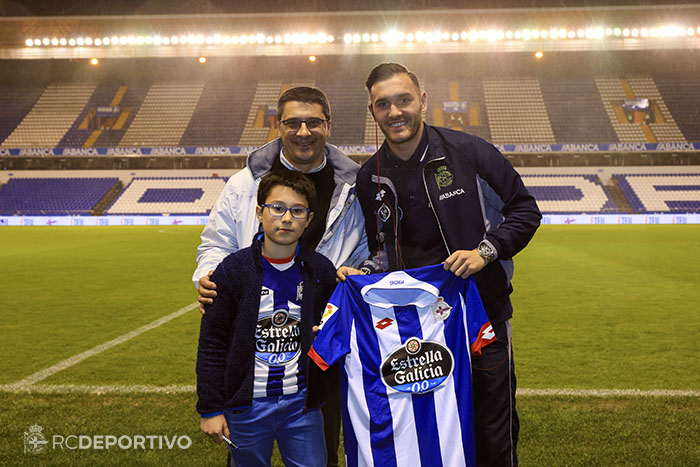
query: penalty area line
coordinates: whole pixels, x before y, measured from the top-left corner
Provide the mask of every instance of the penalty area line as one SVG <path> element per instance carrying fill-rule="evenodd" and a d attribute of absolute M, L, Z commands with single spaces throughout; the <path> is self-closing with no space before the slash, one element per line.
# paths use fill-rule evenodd
<path fill-rule="evenodd" d="M 85 351 L 26 377 L 21 380 L 14 383 L 1 386 L 5 391 L 5 387 L 14 388 L 21 392 L 38 382 L 43 380 L 65 369 L 75 365 L 90 357 L 94 356 L 125 342 L 146 332 L 156 328 L 192 310 L 197 306 L 197 301 L 139 328 L 116 338 Z"/>

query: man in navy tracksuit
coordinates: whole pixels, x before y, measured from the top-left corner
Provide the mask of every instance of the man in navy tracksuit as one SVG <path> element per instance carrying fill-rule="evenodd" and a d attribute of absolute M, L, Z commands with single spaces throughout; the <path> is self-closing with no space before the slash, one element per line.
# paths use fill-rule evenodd
<path fill-rule="evenodd" d="M 358 197 L 364 213 L 369 248 L 372 255 L 361 267 L 365 273 L 413 268 L 444 262 L 445 269 L 465 278 L 474 275 L 488 316 L 498 340 L 472 359 L 474 395 L 477 459 L 479 465 L 517 465 L 516 451 L 519 423 L 515 407 L 516 386 L 510 336 L 512 257 L 527 245 L 540 223 L 541 216 L 534 199 L 527 191 L 519 175 L 508 161 L 494 146 L 479 138 L 462 132 L 426 125 L 420 116 L 426 107 L 426 94 L 420 90 L 418 79 L 403 66 L 395 63 L 385 63 L 373 68 L 366 83 L 370 96 L 369 110 L 387 139 L 378 151 L 362 166 L 357 177 Z M 340 275 L 359 272 L 348 268 L 341 268 Z"/>

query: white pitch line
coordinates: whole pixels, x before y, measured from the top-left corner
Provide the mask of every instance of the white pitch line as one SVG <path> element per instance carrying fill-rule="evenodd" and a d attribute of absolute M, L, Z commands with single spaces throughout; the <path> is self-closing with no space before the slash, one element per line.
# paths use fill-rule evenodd
<path fill-rule="evenodd" d="M 6 386 L 15 387 L 21 390 L 25 387 L 30 386 L 80 362 L 127 341 L 143 333 L 156 328 L 186 313 L 196 307 L 197 303 L 195 302 L 139 328 L 107 342 L 96 346 L 92 348 L 24 378 L 18 382 Z"/>
<path fill-rule="evenodd" d="M 164 386 L 142 385 L 75 385 L 71 384 L 59 385 L 41 385 L 43 384 L 18 386 L 17 384 L 8 384 L 6 385 L 0 385 L 0 392 L 24 393 L 47 394 L 69 394 L 73 393 L 86 394 L 126 394 L 149 393 L 169 394 L 186 393 L 196 393 L 196 385 L 174 385 Z"/>
<path fill-rule="evenodd" d="M 517 390 L 517 396 L 560 396 L 593 397 L 610 397 L 623 396 L 646 397 L 700 397 L 700 391 L 694 390 L 677 390 L 655 389 L 650 390 L 632 389 L 533 389 L 523 388 Z"/>

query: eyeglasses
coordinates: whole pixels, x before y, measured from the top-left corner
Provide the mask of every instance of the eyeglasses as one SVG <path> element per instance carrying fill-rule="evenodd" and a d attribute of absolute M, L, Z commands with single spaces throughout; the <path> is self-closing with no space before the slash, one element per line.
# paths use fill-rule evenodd
<path fill-rule="evenodd" d="M 323 124 L 330 121 L 329 119 L 315 118 L 316 117 L 306 119 L 292 118 L 284 120 L 279 121 L 281 124 L 294 131 L 298 131 L 301 127 L 302 123 L 306 124 L 307 129 L 311 130 L 315 129 L 319 127 Z"/>
<path fill-rule="evenodd" d="M 267 207 L 270 214 L 274 217 L 283 217 L 288 210 L 294 219 L 306 219 L 311 211 L 309 208 L 299 206 L 295 206 L 290 208 L 283 205 L 275 204 L 263 204 L 262 207 Z"/>

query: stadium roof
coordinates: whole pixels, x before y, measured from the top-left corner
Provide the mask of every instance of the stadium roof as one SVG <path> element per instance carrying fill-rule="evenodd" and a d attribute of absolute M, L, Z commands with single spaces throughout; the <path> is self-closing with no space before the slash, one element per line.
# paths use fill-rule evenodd
<path fill-rule="evenodd" d="M 229 3 L 219 0 L 176 2 L 176 9 L 203 7 L 209 13 L 189 14 L 146 14 L 152 10 L 165 11 L 168 0 L 152 0 L 135 8 L 136 15 L 0 17 L 0 59 L 159 57 L 329 55 L 365 54 L 446 53 L 613 50 L 700 49 L 700 4 L 631 6 L 535 8 L 445 9 L 452 1 L 431 2 L 411 1 L 397 2 L 401 5 L 429 4 L 442 7 L 426 10 L 297 11 L 280 14 L 267 9 L 265 13 L 235 13 L 223 12 Z M 74 8 L 59 10 L 63 12 L 79 12 L 84 5 L 108 3 L 101 0 L 74 3 Z M 67 2 L 41 0 L 24 2 L 26 8 L 47 3 L 58 8 Z M 289 8 L 300 2 L 262 1 L 256 4 Z M 319 9 L 332 2 L 308 0 L 307 4 Z M 133 1 L 116 1 L 108 4 L 125 7 Z M 524 2 L 539 5 L 556 2 Z M 559 3 L 597 3 L 560 1 Z M 5 7 L 12 2 L 0 0 Z M 376 7 L 388 3 L 378 1 Z"/>

